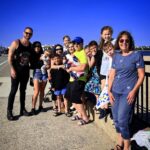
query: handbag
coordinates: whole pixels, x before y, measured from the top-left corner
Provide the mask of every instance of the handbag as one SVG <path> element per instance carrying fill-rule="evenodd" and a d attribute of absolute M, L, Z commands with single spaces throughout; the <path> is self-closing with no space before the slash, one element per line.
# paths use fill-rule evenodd
<path fill-rule="evenodd" d="M 98 98 L 97 104 L 96 105 L 97 110 L 98 109 L 104 105 L 108 103 L 109 103 L 109 99 L 108 90 L 108 76 L 106 76 L 106 82 L 104 87 L 101 93 Z"/>

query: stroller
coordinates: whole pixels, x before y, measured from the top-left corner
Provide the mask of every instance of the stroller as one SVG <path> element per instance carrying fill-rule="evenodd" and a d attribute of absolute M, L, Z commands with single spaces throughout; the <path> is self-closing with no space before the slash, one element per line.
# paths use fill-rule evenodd
<path fill-rule="evenodd" d="M 52 102 L 52 92 L 53 92 L 51 88 L 51 86 L 50 86 L 48 91 L 44 96 L 44 100 L 43 100 L 45 103 L 50 102 Z"/>

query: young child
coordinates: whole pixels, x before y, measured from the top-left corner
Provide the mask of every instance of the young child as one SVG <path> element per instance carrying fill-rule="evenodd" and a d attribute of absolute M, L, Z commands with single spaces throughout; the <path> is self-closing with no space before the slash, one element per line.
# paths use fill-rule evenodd
<path fill-rule="evenodd" d="M 41 68 L 42 74 L 45 75 L 47 71 L 47 68 L 51 67 L 50 66 L 50 60 L 51 50 L 48 49 L 43 52 L 45 53 L 41 55 L 40 60 L 44 61 L 43 62 L 43 66 Z"/>
<path fill-rule="evenodd" d="M 105 82 L 105 84 L 100 95 L 98 99 L 98 101 L 96 105 L 97 110 L 99 108 L 101 108 L 103 110 L 107 109 L 108 107 L 109 100 L 108 91 L 108 78 L 109 72 L 111 68 L 112 62 L 112 58 L 114 54 L 114 45 L 110 42 L 112 41 L 107 41 L 109 42 L 104 43 L 103 47 L 103 51 L 107 54 L 108 58 L 109 65 L 108 65 L 106 77 Z M 101 115 L 100 116 L 101 118 Z"/>
<path fill-rule="evenodd" d="M 61 56 L 58 54 L 54 54 L 53 59 L 53 65 L 55 66 L 57 67 L 56 68 L 51 69 L 50 71 L 50 75 L 52 86 L 51 84 L 52 88 L 53 90 L 54 88 L 54 93 L 56 96 L 56 101 L 58 109 L 58 110 L 54 112 L 54 116 L 57 116 L 61 114 L 62 113 L 61 110 L 61 105 L 62 99 L 66 91 L 66 86 L 69 80 L 69 74 L 62 68 L 60 68 L 56 66 L 62 65 L 63 64 L 63 60 Z M 65 113 L 69 113 L 67 112 L 68 108 L 65 108 Z M 66 101 L 65 99 L 64 97 L 64 101 Z M 67 107 L 66 105 L 65 107 Z"/>
<path fill-rule="evenodd" d="M 113 31 L 112 27 L 108 26 L 104 26 L 101 30 L 101 38 L 99 46 L 100 50 L 102 50 L 103 55 L 102 56 L 101 63 L 100 72 L 100 76 L 101 90 L 103 90 L 105 86 L 106 82 L 106 77 L 108 72 L 109 64 L 109 57 L 103 49 L 105 43 L 109 42 L 107 41 L 112 41 L 110 42 L 114 43 L 114 41 L 112 37 Z M 101 110 L 100 108 L 100 114 L 99 118 L 101 119 L 105 117 L 109 112 L 109 108 L 107 103 Z"/>
<path fill-rule="evenodd" d="M 77 57 L 75 56 L 74 55 L 75 49 L 74 48 L 74 44 L 75 43 L 71 42 L 68 44 L 70 48 L 68 48 L 69 53 L 65 55 L 67 56 L 65 56 L 66 60 L 65 65 L 66 69 L 69 69 L 70 67 L 74 67 L 79 65 L 80 63 Z M 71 77 L 75 80 L 84 75 L 84 72 L 81 72 L 71 71 L 70 74 Z"/>

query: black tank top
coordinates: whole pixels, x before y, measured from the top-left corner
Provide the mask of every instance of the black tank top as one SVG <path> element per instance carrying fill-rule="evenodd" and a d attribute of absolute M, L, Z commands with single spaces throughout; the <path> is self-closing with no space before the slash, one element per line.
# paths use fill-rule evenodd
<path fill-rule="evenodd" d="M 15 67 L 19 65 L 20 66 L 29 66 L 30 58 L 32 51 L 31 47 L 31 43 L 30 42 L 28 46 L 24 46 L 20 41 L 21 40 L 18 40 L 19 44 L 17 49 L 15 50 L 14 55 L 13 63 Z"/>

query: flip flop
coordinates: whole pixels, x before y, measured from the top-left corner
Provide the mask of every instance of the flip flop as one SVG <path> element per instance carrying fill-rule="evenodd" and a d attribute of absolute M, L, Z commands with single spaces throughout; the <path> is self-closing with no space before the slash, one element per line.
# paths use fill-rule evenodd
<path fill-rule="evenodd" d="M 77 115 L 74 116 L 70 119 L 73 121 L 77 120 L 81 120 L 81 118 Z"/>
<path fill-rule="evenodd" d="M 89 119 L 89 121 L 81 120 L 78 122 L 79 127 L 80 126 L 85 125 L 91 122 Z"/>

